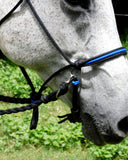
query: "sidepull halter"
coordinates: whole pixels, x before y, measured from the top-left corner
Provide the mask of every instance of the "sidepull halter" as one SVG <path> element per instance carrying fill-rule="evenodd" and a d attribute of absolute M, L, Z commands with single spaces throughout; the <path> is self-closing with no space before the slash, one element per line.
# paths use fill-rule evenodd
<path fill-rule="evenodd" d="M 15 108 L 4 110 L 0 110 L 0 115 L 15 113 L 22 112 L 33 109 L 33 113 L 31 122 L 30 129 L 34 129 L 37 127 L 39 110 L 38 109 L 39 106 L 43 103 L 45 104 L 51 101 L 54 101 L 61 96 L 67 93 L 69 83 L 72 84 L 73 91 L 72 100 L 72 106 L 71 113 L 63 116 L 59 116 L 59 118 L 65 118 L 58 123 L 61 123 L 67 120 L 68 120 L 73 123 L 77 122 L 81 122 L 80 117 L 80 110 L 78 102 L 78 97 L 79 97 L 78 93 L 79 81 L 76 77 L 72 77 L 69 82 L 70 83 L 62 82 L 64 83 L 60 86 L 59 90 L 54 91 L 51 93 L 47 95 L 43 95 L 42 92 L 50 81 L 60 73 L 69 69 L 80 69 L 83 67 L 91 66 L 100 64 L 102 63 L 127 54 L 127 50 L 123 47 L 118 48 L 114 50 L 99 55 L 95 57 L 90 58 L 86 60 L 78 60 L 74 62 L 73 63 L 70 59 L 60 47 L 56 42 L 50 33 L 45 26 L 43 22 L 39 16 L 31 2 L 31 0 L 26 0 L 26 2 L 30 8 L 33 14 L 43 30 L 51 41 L 53 45 L 58 51 L 58 52 L 68 63 L 69 64 L 59 69 L 47 78 L 44 82 L 40 89 L 36 94 L 35 89 L 27 73 L 23 67 L 20 67 L 22 72 L 26 79 L 32 91 L 30 98 L 21 98 L 9 97 L 1 95 L 0 96 L 0 101 L 8 102 L 13 103 L 29 104 L 30 105 L 19 107 L 21 108 Z M 19 0 L 19 1 L 5 17 L 0 20 L 0 26 L 5 22 L 20 5 L 24 0 Z"/>

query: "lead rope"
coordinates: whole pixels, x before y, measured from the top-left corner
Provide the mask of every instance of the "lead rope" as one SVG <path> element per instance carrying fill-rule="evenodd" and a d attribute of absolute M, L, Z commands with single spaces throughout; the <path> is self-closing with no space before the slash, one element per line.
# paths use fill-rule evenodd
<path fill-rule="evenodd" d="M 56 100 L 61 96 L 67 93 L 68 89 L 68 85 L 70 85 L 66 83 L 62 83 L 60 86 L 59 90 L 54 91 L 48 95 L 41 95 L 41 97 L 32 103 L 26 106 L 23 106 L 19 108 L 16 108 L 4 110 L 0 110 L 0 115 L 9 114 L 21 112 L 25 112 L 23 111 L 39 108 L 37 107 L 43 103 L 45 104 L 51 101 L 55 101 Z M 35 129 L 37 125 L 38 119 L 38 117 L 33 117 L 32 120 L 30 127 L 30 129 Z M 38 114 L 34 115 L 34 116 L 38 116 L 36 115 Z"/>
<path fill-rule="evenodd" d="M 35 89 L 30 78 L 29 77 L 27 73 L 23 67 L 20 67 L 21 70 L 28 83 L 31 88 L 32 91 L 31 95 L 32 103 L 36 101 L 38 99 L 40 99 L 41 95 L 42 94 L 37 94 L 35 91 Z M 38 105 L 36 105 L 33 109 L 32 120 L 31 118 L 30 128 L 31 130 L 36 128 L 37 126 L 39 114 L 39 109 L 38 108 L 40 104 Z"/>

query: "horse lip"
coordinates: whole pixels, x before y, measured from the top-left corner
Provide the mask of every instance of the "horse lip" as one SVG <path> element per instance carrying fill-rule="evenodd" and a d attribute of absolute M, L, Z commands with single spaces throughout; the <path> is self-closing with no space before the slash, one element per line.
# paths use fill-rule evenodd
<path fill-rule="evenodd" d="M 99 129 L 96 124 L 96 122 L 90 115 L 86 113 L 86 114 L 83 115 L 87 118 L 84 118 L 84 121 L 82 123 L 82 128 L 84 136 L 86 137 L 96 145 L 101 146 L 105 145 L 105 142 L 103 137 Z"/>
<path fill-rule="evenodd" d="M 89 133 L 85 133 L 86 131 L 82 133 L 86 136 L 84 137 L 86 137 L 96 145 L 98 146 L 102 146 L 108 144 L 116 144 L 121 142 L 124 138 L 125 137 L 121 137 L 116 135 L 111 135 L 104 133 L 100 133 L 100 132 L 95 126 L 95 134 L 93 130 L 91 134 L 91 132 Z M 93 137 L 89 135 L 92 135 L 93 133 Z M 88 130 L 88 128 L 85 129 Z"/>
<path fill-rule="evenodd" d="M 94 144 L 98 146 L 102 146 L 105 145 L 105 142 L 103 137 L 96 128 L 94 132 L 94 129 L 92 132 L 87 130 L 89 129 L 87 127 L 85 130 L 83 125 L 83 135 L 88 139 L 94 143 Z"/>
<path fill-rule="evenodd" d="M 110 126 L 106 125 L 107 128 L 102 130 L 100 126 L 96 122 L 89 114 L 86 114 L 85 118 L 86 117 L 85 119 L 84 117 L 84 122 L 82 124 L 83 132 L 84 136 L 94 143 L 95 145 L 102 146 L 106 144 L 116 144 L 121 142 L 124 138 L 124 137 L 118 135 L 113 132 Z"/>
<path fill-rule="evenodd" d="M 88 132 L 87 129 L 88 131 L 88 127 L 86 127 L 85 132 L 83 130 L 83 133 L 85 136 L 86 137 L 96 145 L 98 146 L 102 146 L 108 144 L 117 144 L 121 142 L 124 138 L 124 137 L 119 136 L 115 134 L 109 134 L 100 132 L 100 131 L 96 126 L 96 124 L 93 124 L 95 129 L 93 130 Z"/>
<path fill-rule="evenodd" d="M 121 142 L 124 138 L 123 137 L 119 137 L 115 135 L 106 135 L 102 134 L 100 135 L 101 134 L 98 135 L 99 137 L 98 143 L 97 141 L 94 141 L 94 144 L 100 146 L 102 146 L 108 144 L 117 144 Z"/>
<path fill-rule="evenodd" d="M 116 144 L 121 142 L 124 138 L 125 137 L 122 137 L 115 135 L 102 134 L 102 136 L 105 142 L 109 144 Z"/>

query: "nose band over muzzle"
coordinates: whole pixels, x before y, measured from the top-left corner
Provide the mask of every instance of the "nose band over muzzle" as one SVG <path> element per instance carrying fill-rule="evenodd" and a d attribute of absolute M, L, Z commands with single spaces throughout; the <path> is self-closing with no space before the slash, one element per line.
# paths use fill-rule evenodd
<path fill-rule="evenodd" d="M 84 61 L 80 60 L 76 62 L 76 66 L 81 68 L 82 67 L 90 66 L 99 64 L 100 63 L 111 60 L 118 57 L 122 55 L 126 55 L 127 53 L 127 49 L 123 47 L 119 47 L 121 48 L 118 48 L 114 50 L 104 53 L 95 57 L 91 58 L 87 60 L 82 60 Z"/>

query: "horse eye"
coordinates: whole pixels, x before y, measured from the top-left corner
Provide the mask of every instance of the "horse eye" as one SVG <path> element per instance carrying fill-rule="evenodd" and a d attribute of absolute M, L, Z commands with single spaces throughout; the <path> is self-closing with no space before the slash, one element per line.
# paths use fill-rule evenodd
<path fill-rule="evenodd" d="M 76 6 L 81 4 L 81 1 L 79 0 L 64 0 L 71 5 Z"/>
<path fill-rule="evenodd" d="M 85 0 L 87 1 L 83 0 L 66 0 L 64 1 L 71 5 L 75 7 L 76 6 L 80 6 L 85 9 L 88 9 L 89 8 L 90 0 Z"/>

